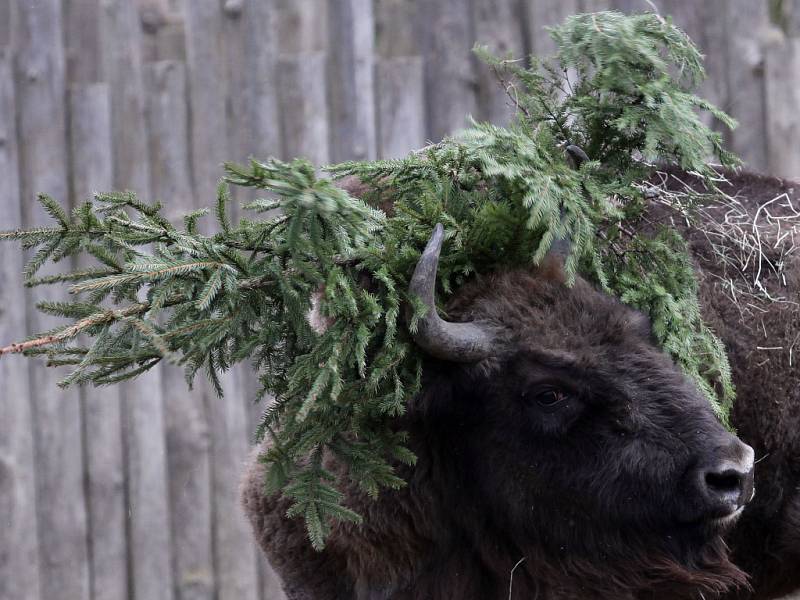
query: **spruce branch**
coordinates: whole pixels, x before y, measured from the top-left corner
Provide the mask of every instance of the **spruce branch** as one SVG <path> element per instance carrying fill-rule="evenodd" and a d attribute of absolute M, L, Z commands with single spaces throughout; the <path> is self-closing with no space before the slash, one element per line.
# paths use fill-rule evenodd
<path fill-rule="evenodd" d="M 438 283 L 443 302 L 472 278 L 501 269 L 539 264 L 557 240 L 572 241 L 565 267 L 569 282 L 579 274 L 649 315 L 658 341 L 697 383 L 724 422 L 733 400 L 730 371 L 721 343 L 701 320 L 697 284 L 684 240 L 666 228 L 646 237 L 636 230 L 650 197 L 642 187 L 658 161 L 699 174 L 714 192 L 718 176 L 707 161 L 711 155 L 729 167 L 737 162 L 696 115 L 707 110 L 728 127 L 735 123 L 717 108 L 693 95 L 691 88 L 703 78 L 701 55 L 685 34 L 660 16 L 606 12 L 571 17 L 550 32 L 557 46 L 557 56 L 524 62 L 476 51 L 494 70 L 518 113 L 509 128 L 476 122 L 460 135 L 437 142 L 400 159 L 342 163 L 325 168 L 330 178 L 320 176 L 308 161 L 253 160 L 244 165 L 226 164 L 212 211 L 196 211 L 182 217 L 182 228 L 163 217 L 161 205 L 144 203 L 129 191 L 98 194 L 69 213 L 47 195 L 38 197 L 55 226 L 0 233 L 0 240 L 13 240 L 34 253 L 24 272 L 26 285 L 68 285 L 75 301 L 41 304 L 40 309 L 68 320 L 62 327 L 0 349 L 0 354 L 46 355 L 49 364 L 72 368 L 62 383 L 106 385 L 135 378 L 166 358 L 183 366 L 189 380 L 202 369 L 221 395 L 220 372 L 247 360 L 259 374 L 261 393 L 275 398 L 257 429 L 273 442 L 263 456 L 269 489 L 291 500 L 289 515 L 304 519 L 313 546 L 321 549 L 334 519 L 358 522 L 360 517 L 345 507 L 339 483 L 325 467 L 321 457 L 330 452 L 348 467 L 346 476 L 371 496 L 403 484 L 394 469 L 415 460 L 395 422 L 421 387 L 423 361 L 409 334 L 426 308 L 407 293 L 409 278 L 435 224 L 443 223 L 447 232 L 440 257 Z M 231 186 L 255 189 L 260 197 L 244 207 L 247 218 L 230 218 Z M 352 197 L 334 182 L 351 175 L 367 190 L 363 198 Z M 199 234 L 198 222 L 207 212 L 217 219 L 218 233 Z M 65 258 L 83 256 L 98 264 L 70 271 Z M 582 147 L 587 155 L 571 161 L 564 144 Z M 57 262 L 62 271 L 37 278 L 40 267 Z M 401 321 L 402 308 L 409 307 L 410 319 Z M 378 207 L 392 206 L 389 216 Z"/>

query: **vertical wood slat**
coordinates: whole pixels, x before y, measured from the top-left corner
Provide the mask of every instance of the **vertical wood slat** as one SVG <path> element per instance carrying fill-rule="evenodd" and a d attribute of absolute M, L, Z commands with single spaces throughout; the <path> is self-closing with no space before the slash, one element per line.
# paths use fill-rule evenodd
<path fill-rule="evenodd" d="M 257 377 L 248 363 L 236 366 L 223 376 L 224 400 L 212 399 L 209 405 L 212 425 L 212 462 L 214 510 L 214 546 L 218 598 L 279 600 L 282 596 L 279 582 L 256 545 L 239 500 L 238 480 L 250 446 L 250 432 L 254 421 L 249 410 Z M 277 53 L 274 1 L 270 0 L 245 0 L 224 4 L 225 22 L 223 28 L 226 59 L 226 121 L 228 152 L 227 159 L 242 162 L 251 157 L 262 160 L 280 154 L 280 131 L 277 105 L 275 64 Z M 230 214 L 235 220 L 242 215 L 238 204 L 255 195 L 245 190 L 234 190 Z"/>
<path fill-rule="evenodd" d="M 248 155 L 263 159 L 272 156 L 277 156 L 281 154 L 280 119 L 278 111 L 276 62 L 278 53 L 277 44 L 276 13 L 276 0 L 244 0 L 240 19 L 242 23 L 243 64 L 242 71 L 247 74 L 247 80 L 241 89 L 228 88 L 228 94 L 243 97 L 243 113 L 229 113 L 230 121 L 241 122 L 240 134 L 237 138 L 240 148 L 231 148 L 234 159 L 243 159 Z"/>
<path fill-rule="evenodd" d="M 476 43 L 488 46 L 489 51 L 500 58 L 510 55 L 515 59 L 524 59 L 525 51 L 520 6 L 515 0 L 473 0 Z M 501 86 L 494 72 L 486 64 L 478 63 L 478 75 L 480 118 L 499 124 L 507 124 L 513 114 L 510 99 Z"/>
<path fill-rule="evenodd" d="M 0 536 L 0 598 L 24 600 L 40 600 L 34 452 L 34 432 L 31 410 L 31 397 L 28 378 L 28 358 L 13 356 L 0 361 L 0 529 L 4 532 Z M 1 37 L 3 45 L 0 49 L 0 182 L 0 228 L 13 229 L 22 226 L 21 209 L 19 199 L 19 182 L 13 72 L 13 53 Z M 18 340 L 26 337 L 25 314 L 25 295 L 21 284 L 23 260 L 18 248 L 11 244 L 1 244 L 0 249 L 0 340 Z"/>
<path fill-rule="evenodd" d="M 243 26 L 254 26 L 241 21 L 242 11 L 253 6 L 238 2 L 221 4 L 216 0 L 185 4 L 191 114 L 196 117 L 191 122 L 192 162 L 197 200 L 194 207 L 207 206 L 214 202 L 221 163 L 231 158 L 227 143 L 230 135 L 242 135 L 240 128 L 247 128 L 247 120 L 234 124 L 227 121 L 228 112 L 247 110 L 236 90 L 229 89 L 245 82 L 241 67 L 228 65 L 231 58 L 242 57 L 241 41 L 231 37 Z M 207 415 L 210 440 L 210 522 L 213 528 L 213 568 L 216 574 L 216 592 L 218 600 L 257 598 L 258 590 L 255 551 L 247 536 L 247 530 L 236 493 L 236 475 L 245 456 L 247 442 L 243 403 L 234 401 L 242 396 L 240 372 L 232 371 L 220 376 L 226 399 L 218 399 L 215 393 L 207 391 Z"/>
<path fill-rule="evenodd" d="M 56 385 L 63 372 L 48 368 L 40 360 L 29 363 L 35 435 L 38 534 L 41 565 L 40 575 L 41 593 L 44 598 L 68 597 L 77 600 L 88 600 L 90 596 L 88 561 L 86 508 L 83 484 L 83 459 L 80 407 L 77 389 L 60 390 Z M 42 0 L 17 4 L 18 17 L 17 58 L 16 64 L 18 137 L 25 142 L 20 145 L 20 184 L 24 226 L 52 226 L 52 221 L 34 200 L 38 192 L 46 193 L 63 202 L 68 201 L 65 93 L 65 60 L 63 42 L 63 17 L 60 0 Z M 42 300 L 64 300 L 64 289 L 31 289 L 28 294 L 28 331 L 40 332 L 56 326 L 63 320 L 45 316 L 35 309 L 35 303 Z M 53 272 L 53 268 L 42 270 L 42 274 Z"/>
<path fill-rule="evenodd" d="M 560 1 L 532 2 L 525 4 L 527 10 L 526 15 L 529 39 L 528 44 L 531 53 L 539 57 L 544 57 L 554 54 L 556 49 L 554 42 L 548 33 L 544 28 L 561 24 L 566 17 L 578 13 L 581 9 L 578 0 L 564 0 Z"/>
<path fill-rule="evenodd" d="M 212 553 L 210 446 L 203 385 L 189 393 L 181 368 L 166 364 L 163 374 L 166 432 L 175 586 L 179 599 L 213 599 L 215 590 Z M 150 133 L 151 187 L 153 198 L 164 203 L 166 216 L 177 225 L 181 215 L 194 209 L 194 192 L 190 176 L 188 118 L 186 95 L 186 68 L 181 61 L 158 61 L 145 65 L 145 87 L 147 99 L 147 120 Z"/>
<path fill-rule="evenodd" d="M 234 369 L 225 374 L 223 381 L 225 398 L 212 398 L 209 403 L 209 414 L 213 430 L 212 440 L 213 496 L 213 512 L 215 555 L 215 566 L 218 583 L 218 600 L 256 600 L 259 596 L 259 575 L 257 569 L 257 548 L 253 542 L 250 524 L 246 519 L 239 498 L 239 482 L 249 450 L 247 407 L 242 399 L 245 388 L 245 372 L 241 369 Z"/>
<path fill-rule="evenodd" d="M 331 5 L 329 9 L 329 28 L 330 36 L 328 45 L 330 56 L 328 76 L 331 131 L 331 161 L 337 162 L 374 159 L 376 155 L 374 72 L 374 21 L 373 0 L 342 0 Z"/>
<path fill-rule="evenodd" d="M 426 138 L 425 100 L 425 64 L 418 47 L 414 25 L 414 6 L 402 0 L 375 0 L 375 45 L 377 53 L 375 70 L 377 137 L 377 152 L 381 158 L 397 158 L 423 146 Z"/>
<path fill-rule="evenodd" d="M 80 390 L 83 431 L 85 493 L 87 498 L 90 589 L 92 600 L 113 600 L 126 597 L 128 589 L 126 521 L 125 468 L 123 456 L 120 388 L 113 386 L 105 388 L 84 387 Z M 110 93 L 108 84 L 100 83 L 102 64 L 99 0 L 71 0 L 65 3 L 65 40 L 67 63 L 67 89 L 70 189 L 73 206 L 90 199 L 95 191 L 107 191 L 113 188 Z M 81 257 L 76 267 L 96 266 L 96 261 Z"/>
<path fill-rule="evenodd" d="M 421 4 L 419 25 L 425 51 L 426 73 L 425 86 L 426 92 L 427 132 L 429 139 L 436 140 L 465 127 L 468 115 L 477 115 L 477 104 L 475 66 L 476 61 L 471 51 L 474 40 L 474 26 L 468 0 L 441 0 Z"/>
<path fill-rule="evenodd" d="M 127 478 L 129 554 L 131 588 L 130 595 L 131 600 L 170 600 L 174 599 L 171 551 L 171 533 L 169 509 L 168 478 L 166 459 L 165 420 L 161 379 L 161 369 L 157 368 L 136 378 L 134 382 L 123 387 L 123 420 L 127 470 Z"/>
<path fill-rule="evenodd" d="M 126 522 L 126 506 L 122 438 L 120 390 L 116 385 L 102 388 L 87 387 L 82 390 L 86 476 L 88 501 L 91 590 L 93 600 L 114 600 L 126 597 L 128 587 Z M 111 114 L 108 85 L 103 82 L 73 86 L 69 94 L 70 122 L 70 163 L 72 186 L 72 196 L 75 202 L 82 202 L 90 198 L 95 191 L 106 191 L 112 188 Z M 90 266 L 92 261 L 83 261 L 82 266 Z"/>
<path fill-rule="evenodd" d="M 160 366 L 133 381 L 119 384 L 123 400 L 122 416 L 127 474 L 129 561 L 132 600 L 173 600 L 173 587 L 169 503 L 164 422 L 164 405 Z M 134 3 L 126 0 L 102 0 L 100 20 L 103 80 L 109 84 L 111 99 L 114 189 L 131 189 L 143 198 L 149 198 L 150 183 L 144 89 L 142 71 L 142 44 L 139 17 Z"/>
<path fill-rule="evenodd" d="M 723 44 L 717 45 L 717 40 L 723 40 L 725 33 L 725 4 L 728 0 L 706 0 L 702 2 L 684 2 L 680 0 L 663 0 L 657 5 L 662 14 L 672 16 L 676 25 L 685 31 L 705 56 L 704 64 L 708 76 L 695 93 L 724 109 L 727 104 L 727 90 L 726 55 Z M 709 126 L 715 126 L 713 116 L 707 113 L 701 113 L 701 119 Z"/>
<path fill-rule="evenodd" d="M 327 57 L 324 50 L 326 34 L 325 20 L 327 4 L 321 0 L 278 0 L 277 7 L 279 42 L 278 74 L 279 104 L 284 157 L 289 158 L 300 156 L 308 158 L 315 166 L 330 163 L 328 110 L 326 78 Z"/>
<path fill-rule="evenodd" d="M 424 63 L 421 56 L 399 56 L 379 59 L 376 70 L 378 127 L 378 145 L 379 153 L 382 158 L 396 158 L 404 156 L 413 150 L 425 146 L 425 124 Z"/>
<path fill-rule="evenodd" d="M 726 4 L 726 21 L 727 25 L 724 46 L 727 55 L 726 76 L 728 103 L 727 110 L 741 123 L 737 129 L 726 134 L 729 148 L 743 159 L 747 168 L 763 172 L 768 169 L 768 156 L 767 139 L 764 133 L 767 129 L 766 118 L 765 62 L 764 47 L 769 28 L 766 2 L 754 2 L 750 0 L 729 0 Z"/>
<path fill-rule="evenodd" d="M 800 137 L 800 115 L 797 110 L 800 105 L 800 38 L 784 37 L 777 33 L 767 46 L 766 61 L 767 121 L 767 130 L 769 149 L 769 171 L 777 175 L 796 179 L 800 177 L 800 153 L 796 152 L 797 142 Z"/>

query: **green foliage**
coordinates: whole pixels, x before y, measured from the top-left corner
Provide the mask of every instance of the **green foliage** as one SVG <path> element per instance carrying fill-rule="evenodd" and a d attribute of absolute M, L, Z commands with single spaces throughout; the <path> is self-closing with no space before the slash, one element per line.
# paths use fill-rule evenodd
<path fill-rule="evenodd" d="M 342 506 L 341 482 L 326 469 L 325 456 L 333 455 L 348 467 L 346 476 L 372 497 L 403 484 L 393 465 L 415 461 L 394 421 L 420 386 L 422 360 L 409 335 L 423 309 L 407 292 L 409 278 L 434 225 L 441 221 L 447 231 L 439 267 L 440 298 L 445 299 L 473 276 L 503 267 L 538 264 L 556 240 L 570 240 L 572 250 L 564 264 L 570 280 L 580 273 L 649 315 L 662 344 L 700 385 L 724 421 L 734 393 L 722 345 L 701 322 L 695 277 L 682 239 L 670 232 L 646 239 L 629 228 L 646 205 L 637 185 L 650 172 L 649 159 L 670 162 L 710 176 L 705 157 L 714 152 L 724 164 L 734 164 L 715 134 L 700 122 L 695 109 L 709 110 L 727 125 L 730 119 L 687 89 L 703 75 L 699 53 L 684 34 L 656 15 L 624 16 L 612 12 L 572 17 L 551 32 L 558 45 L 558 64 L 532 59 L 532 67 L 479 53 L 496 70 L 519 107 L 518 120 L 509 128 L 475 123 L 467 131 L 401 159 L 335 165 L 328 168 L 334 179 L 354 174 L 374 190 L 365 201 L 351 197 L 303 161 L 252 161 L 248 166 L 226 165 L 214 212 L 221 231 L 214 235 L 200 235 L 196 225 L 203 211 L 186 216 L 181 230 L 162 217 L 159 206 L 145 204 L 129 193 L 99 194 L 67 215 L 52 198 L 39 198 L 56 223 L 53 227 L 0 234 L 37 251 L 25 270 L 27 285 L 69 284 L 76 301 L 41 304 L 40 309 L 70 319 L 67 325 L 21 344 L 29 354 L 47 354 L 50 364 L 74 367 L 62 384 L 110 384 L 139 375 L 166 358 L 184 367 L 189 382 L 201 369 L 220 393 L 219 374 L 237 362 L 250 361 L 274 402 L 265 414 L 259 431 L 273 441 L 262 459 L 268 465 L 267 488 L 293 500 L 289 515 L 304 517 L 313 546 L 321 549 L 334 519 L 358 522 L 359 516 Z M 253 216 L 234 222 L 228 217 L 229 185 L 261 189 L 262 197 L 246 206 Z M 79 254 L 94 256 L 98 266 L 37 278 L 40 266 Z M 577 168 L 564 157 L 565 144 L 583 146 L 591 159 Z M 307 318 L 313 299 L 327 330 L 314 330 Z M 406 328 L 400 318 L 402 307 L 411 305 L 413 315 Z M 392 204 L 390 217 L 373 206 Z"/>

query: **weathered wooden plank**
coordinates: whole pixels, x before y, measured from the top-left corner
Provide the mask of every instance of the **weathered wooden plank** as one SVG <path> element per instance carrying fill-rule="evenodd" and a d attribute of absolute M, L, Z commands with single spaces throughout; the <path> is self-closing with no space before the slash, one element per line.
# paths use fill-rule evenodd
<path fill-rule="evenodd" d="M 246 86 L 249 78 L 258 76 L 244 70 L 243 27 L 253 27 L 254 23 L 247 23 L 242 11 L 259 8 L 251 4 L 210 2 L 186 4 L 186 17 L 192 126 L 192 165 L 195 178 L 195 191 L 201 206 L 213 203 L 222 161 L 240 157 L 240 150 L 232 157 L 228 150 L 228 141 L 242 139 L 242 131 L 249 126 L 246 112 L 250 107 L 240 97 L 238 87 Z M 258 592 L 255 551 L 236 496 L 239 475 L 246 450 L 246 428 L 238 373 L 230 372 L 221 376 L 227 398 L 220 399 L 207 391 L 210 437 L 211 503 L 214 546 L 213 550 L 217 596 L 220 600 L 257 598 Z"/>
<path fill-rule="evenodd" d="M 527 11 L 526 15 L 527 19 L 529 40 L 528 45 L 532 54 L 542 57 L 554 54 L 556 49 L 554 42 L 548 33 L 544 28 L 558 25 L 562 23 L 566 17 L 580 12 L 581 10 L 578 0 L 562 0 L 564 1 L 531 2 L 525 4 Z"/>
<path fill-rule="evenodd" d="M 221 173 L 220 166 L 227 158 L 226 99 L 226 60 L 223 33 L 223 8 L 219 0 L 194 0 L 184 4 L 184 10 L 187 53 L 188 86 L 191 121 L 191 162 L 195 192 L 202 206 L 213 205 L 217 183 Z"/>
<path fill-rule="evenodd" d="M 99 15 L 99 0 L 68 0 L 65 4 L 66 35 L 67 41 L 66 49 L 67 79 L 70 83 L 85 83 L 100 81 L 101 67 L 99 51 L 100 46 Z"/>
<path fill-rule="evenodd" d="M 374 25 L 373 0 L 342 0 L 333 4 L 329 10 L 329 67 L 328 78 L 330 82 L 329 101 L 331 128 L 331 158 L 333 162 L 374 159 L 376 155 L 376 133 L 374 79 Z"/>
<path fill-rule="evenodd" d="M 476 60 L 471 50 L 474 43 L 474 28 L 468 0 L 441 0 L 436 2 L 426 2 L 420 7 L 421 29 L 426 67 L 426 92 L 427 134 L 430 139 L 437 140 L 466 126 L 468 116 L 477 114 Z"/>
<path fill-rule="evenodd" d="M 225 398 L 211 398 L 209 402 L 209 417 L 212 427 L 213 517 L 218 596 L 219 600 L 256 600 L 259 596 L 259 585 L 257 567 L 257 554 L 252 538 L 252 531 L 245 517 L 239 501 L 239 486 L 249 449 L 248 436 L 248 414 L 242 398 L 244 385 L 242 370 L 227 371 L 222 381 Z"/>
<path fill-rule="evenodd" d="M 131 593 L 134 600 L 170 600 L 174 597 L 170 541 L 169 497 L 165 446 L 163 393 L 161 379 L 161 368 L 157 367 L 134 381 L 120 385 L 123 402 L 122 418 L 125 437 L 126 462 L 128 467 L 129 555 L 132 588 Z M 135 3 L 122 0 L 102 0 L 100 17 L 103 79 L 110 85 L 111 101 L 114 189 L 131 189 L 144 198 L 149 198 L 150 183 L 147 130 L 142 72 L 142 46 L 140 22 Z"/>
<path fill-rule="evenodd" d="M 524 38 L 519 4 L 513 0 L 473 0 L 473 5 L 476 39 L 476 43 L 487 46 L 492 53 L 500 57 L 512 56 L 519 60 L 525 58 Z M 481 118 L 497 124 L 506 124 L 514 113 L 509 97 L 492 69 L 480 62 L 478 68 L 478 98 Z"/>
<path fill-rule="evenodd" d="M 148 195 L 149 177 L 149 168 L 147 144 L 147 134 L 144 115 L 145 106 L 142 82 L 142 50 L 141 29 L 135 3 L 124 0 L 102 0 L 100 25 L 103 63 L 102 68 L 103 81 L 109 83 L 111 93 L 114 182 L 115 187 L 132 190 L 144 196 Z"/>
<path fill-rule="evenodd" d="M 287 158 L 306 157 L 315 165 L 323 165 L 329 162 L 327 105 L 324 78 L 327 58 L 323 52 L 315 52 L 301 55 L 283 56 L 279 59 L 279 100 L 284 143 L 282 152 Z"/>
<path fill-rule="evenodd" d="M 725 26 L 725 0 L 706 0 L 702 2 L 684 2 L 680 0 L 663 0 L 657 4 L 662 14 L 672 16 L 676 25 L 683 29 L 704 54 L 704 63 L 708 76 L 696 92 L 700 96 L 723 108 L 727 108 L 727 71 L 726 54 L 724 50 Z M 702 118 L 710 126 L 718 126 L 710 115 L 704 114 Z"/>
<path fill-rule="evenodd" d="M 30 364 L 36 450 L 37 516 L 39 524 L 41 594 L 46 598 L 66 597 L 81 600 L 90 597 L 85 500 L 83 486 L 83 460 L 80 407 L 77 389 L 60 390 L 56 385 L 62 373 L 45 367 L 42 360 Z M 16 77 L 17 85 L 17 118 L 19 139 L 24 140 L 20 147 L 20 181 L 24 226 L 51 225 L 51 220 L 34 200 L 36 192 L 44 192 L 63 202 L 68 200 L 65 98 L 65 58 L 62 40 L 63 18 L 60 0 L 39 0 L 18 4 Z M 39 300 L 61 300 L 66 297 L 62 289 L 32 289 L 28 295 L 28 331 L 43 331 L 62 323 L 61 319 L 46 317 L 34 309 Z"/>
<path fill-rule="evenodd" d="M 229 82 L 228 93 L 229 97 L 241 98 L 242 103 L 237 110 L 236 104 L 230 104 L 233 110 L 229 114 L 229 121 L 238 133 L 231 147 L 233 159 L 243 159 L 250 155 L 261 159 L 280 155 L 282 147 L 278 107 L 276 62 L 278 53 L 277 46 L 276 9 L 274 0 L 244 0 L 239 20 L 242 24 L 241 40 L 243 47 L 242 66 L 241 71 L 247 79 L 242 84 Z"/>
<path fill-rule="evenodd" d="M 123 429 L 127 458 L 127 478 L 131 583 L 130 598 L 134 600 L 170 600 L 174 597 L 170 548 L 171 536 L 165 438 L 164 433 L 165 423 L 161 376 L 161 369 L 153 369 L 123 388 Z"/>
<path fill-rule="evenodd" d="M 114 600 L 125 597 L 128 591 L 125 484 L 121 420 L 120 389 L 115 386 L 101 388 L 86 388 L 82 390 L 84 429 L 84 445 L 86 457 L 91 587 L 93 600 Z M 72 196 L 76 203 L 90 198 L 95 191 L 103 191 L 112 189 L 112 158 L 110 100 L 108 85 L 104 83 L 72 85 L 69 96 L 70 120 L 70 144 Z M 91 261 L 83 261 L 83 266 L 88 266 Z"/>
<path fill-rule="evenodd" d="M 613 9 L 617 10 L 626 14 L 632 14 L 645 12 L 651 10 L 651 6 L 647 5 L 646 0 L 611 0 L 610 3 Z"/>
<path fill-rule="evenodd" d="M 426 131 L 425 65 L 417 39 L 418 35 L 415 29 L 415 5 L 401 0 L 377 0 L 375 6 L 375 44 L 377 55 L 375 70 L 377 137 L 377 150 L 380 157 L 400 157 L 415 149 L 424 146 Z"/>
<path fill-rule="evenodd" d="M 795 178 L 800 177 L 800 154 L 796 150 L 797 141 L 800 137 L 800 84 L 800 38 L 787 38 L 777 34 L 767 46 L 766 57 L 767 124 L 769 155 L 769 172 L 779 176 Z"/>
<path fill-rule="evenodd" d="M 601 11 L 608 10 L 612 7 L 612 2 L 609 0 L 579 0 L 579 9 L 581 12 L 588 13 Z"/>
<path fill-rule="evenodd" d="M 266 399 L 258 403 L 254 401 L 260 388 L 257 375 L 249 364 L 243 366 L 244 377 L 242 383 L 243 396 L 247 426 L 247 433 L 248 447 L 252 446 L 255 439 L 255 431 L 261 420 L 262 415 L 269 405 L 270 400 Z M 257 548 L 256 557 L 261 600 L 284 600 L 281 581 L 261 551 Z M 252 530 L 248 529 L 249 534 L 252 538 Z"/>
<path fill-rule="evenodd" d="M 222 376 L 225 399 L 210 398 L 209 411 L 212 433 L 212 483 L 215 564 L 218 600 L 255 600 L 261 597 L 259 565 L 267 563 L 256 545 L 240 504 L 238 492 L 243 463 L 248 453 L 251 427 L 246 388 L 255 376 L 248 365 L 238 365 Z M 277 55 L 275 23 L 275 8 L 272 1 L 246 0 L 223 4 L 225 19 L 223 30 L 227 62 L 226 73 L 228 160 L 244 161 L 251 155 L 263 159 L 280 153 L 280 129 L 275 88 L 275 59 Z M 234 190 L 234 201 L 230 211 L 234 218 L 239 216 L 238 202 L 251 197 L 242 190 Z"/>
<path fill-rule="evenodd" d="M 163 375 L 167 453 L 169 480 L 175 585 L 180 599 L 213 599 L 215 590 L 212 550 L 211 496 L 209 433 L 202 385 L 193 392 L 189 392 L 180 367 L 166 366 Z M 147 95 L 147 115 L 150 134 L 151 186 L 153 197 L 165 204 L 165 214 L 174 222 L 195 207 L 188 144 L 189 139 L 186 88 L 186 71 L 183 63 L 176 61 L 159 61 L 145 65 L 145 87 Z"/>
<path fill-rule="evenodd" d="M 0 599 L 39 600 L 39 568 L 33 429 L 27 359 L 20 356 L 9 356 L 0 361 L 0 477 L 0 513 L 3 532 L 0 536 Z M 12 63 L 13 55 L 9 47 L 4 45 L 0 49 L 0 182 L 0 229 L 13 229 L 22 226 L 18 165 L 17 134 L 15 120 L 15 100 Z M 0 344 L 27 337 L 25 322 L 25 295 L 21 285 L 23 262 L 18 247 L 4 243 L 0 248 Z"/>
<path fill-rule="evenodd" d="M 728 147 L 742 158 L 748 168 L 757 171 L 766 171 L 768 164 L 768 152 L 766 135 L 766 107 L 764 69 L 764 46 L 769 27 L 766 3 L 747 0 L 729 0 L 726 4 L 727 29 L 724 41 L 727 58 L 726 72 L 728 104 L 726 108 L 740 123 L 738 128 L 726 136 Z"/>
<path fill-rule="evenodd" d="M 283 142 L 283 153 L 286 158 L 301 156 L 306 157 L 316 165 L 329 163 L 329 131 L 326 74 L 327 57 L 324 51 L 326 35 L 326 3 L 319 0 L 278 0 L 277 11 L 280 53 L 277 70 L 278 74 L 279 104 Z"/>
<path fill-rule="evenodd" d="M 421 55 L 422 50 L 420 46 L 420 30 L 417 26 L 419 19 L 419 3 L 406 0 L 374 0 L 375 26 L 375 50 L 378 56 L 385 58 L 396 56 L 412 56 Z"/>
<path fill-rule="evenodd" d="M 227 78 L 227 119 L 229 159 L 242 162 L 252 157 L 263 159 L 280 154 L 280 124 L 277 104 L 275 62 L 277 55 L 275 21 L 275 8 L 272 1 L 245 0 L 238 3 L 224 4 L 226 18 L 224 33 L 228 61 Z M 241 476 L 241 460 L 224 438 L 214 435 L 212 440 L 215 541 L 215 565 L 218 575 L 218 593 L 221 598 L 235 597 L 259 599 L 263 597 L 261 570 L 268 568 L 266 560 L 254 542 L 251 531 L 242 515 L 238 492 L 231 497 L 231 490 L 238 490 L 238 482 Z M 249 449 L 249 430 L 252 424 L 247 397 L 256 375 L 247 365 L 237 365 L 223 377 L 225 396 L 224 403 L 239 406 L 218 407 L 219 401 L 211 401 L 212 421 L 221 420 L 222 427 L 217 427 L 215 433 L 223 432 L 227 426 L 239 421 L 239 431 L 231 431 L 233 444 L 242 443 Z M 233 189 L 230 213 L 234 220 L 241 216 L 240 203 L 256 197 L 255 190 Z M 230 412 L 234 412 L 234 418 L 227 417 Z"/>
<path fill-rule="evenodd" d="M 400 157 L 425 145 L 425 118 L 424 67 L 422 56 L 397 56 L 377 59 L 376 75 L 378 126 L 378 151 L 380 156 L 386 158 Z"/>

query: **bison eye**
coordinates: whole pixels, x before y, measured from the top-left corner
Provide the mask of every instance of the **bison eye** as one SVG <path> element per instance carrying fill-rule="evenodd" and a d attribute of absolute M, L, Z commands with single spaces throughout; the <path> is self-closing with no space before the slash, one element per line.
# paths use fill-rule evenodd
<path fill-rule="evenodd" d="M 535 399 L 538 404 L 545 407 L 552 407 L 563 401 L 566 397 L 563 393 L 557 390 L 548 390 L 537 395 Z"/>
<path fill-rule="evenodd" d="M 556 388 L 546 387 L 548 388 L 534 390 L 524 393 L 523 397 L 525 400 L 534 402 L 544 408 L 554 408 L 568 398 L 567 394 Z"/>

